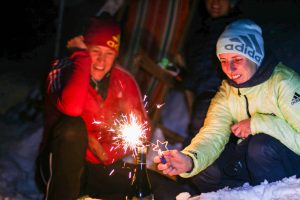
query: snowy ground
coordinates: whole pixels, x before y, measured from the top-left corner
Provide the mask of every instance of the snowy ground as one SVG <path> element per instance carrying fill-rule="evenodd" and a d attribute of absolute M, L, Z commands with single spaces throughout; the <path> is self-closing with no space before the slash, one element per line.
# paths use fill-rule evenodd
<path fill-rule="evenodd" d="M 42 194 L 38 189 L 35 182 L 35 161 L 37 154 L 43 131 L 42 100 L 42 96 L 41 91 L 44 73 L 49 65 L 49 54 L 47 49 L 43 47 L 39 47 L 32 52 L 21 61 L 15 61 L 2 58 L 0 60 L 1 69 L 0 82 L 0 95 L 1 99 L 0 104 L 0 190 L 0 200 L 38 200 L 42 199 Z"/>
<path fill-rule="evenodd" d="M 225 188 L 216 192 L 204 193 L 199 196 L 192 197 L 187 193 L 182 193 L 177 196 L 175 200 L 300 200 L 300 179 L 296 179 L 294 176 L 289 178 L 284 178 L 283 180 L 271 183 L 269 183 L 266 181 L 261 184 L 257 186 L 252 187 L 248 184 L 243 184 L 245 186 L 233 189 Z"/>

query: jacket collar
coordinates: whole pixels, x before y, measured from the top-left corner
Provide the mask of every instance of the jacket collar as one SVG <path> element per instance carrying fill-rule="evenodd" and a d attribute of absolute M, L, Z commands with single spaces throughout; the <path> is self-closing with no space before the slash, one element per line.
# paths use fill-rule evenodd
<path fill-rule="evenodd" d="M 112 66 L 112 69 L 99 81 L 94 80 L 91 76 L 90 79 L 90 85 L 100 94 L 103 99 L 106 99 L 107 95 L 110 82 L 111 73 L 113 68 Z"/>
<path fill-rule="evenodd" d="M 228 84 L 236 88 L 243 88 L 252 87 L 260 84 L 264 82 L 268 79 L 269 79 L 273 72 L 275 67 L 278 63 L 279 62 L 273 54 L 269 53 L 267 53 L 261 65 L 254 75 L 253 75 L 251 79 L 250 79 L 246 82 L 241 84 L 237 84 L 233 81 L 231 79 L 227 79 Z"/>

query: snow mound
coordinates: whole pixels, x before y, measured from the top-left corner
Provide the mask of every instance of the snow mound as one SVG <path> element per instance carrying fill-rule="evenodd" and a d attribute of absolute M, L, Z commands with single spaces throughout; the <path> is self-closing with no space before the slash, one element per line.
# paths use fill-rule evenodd
<path fill-rule="evenodd" d="M 297 179 L 296 176 L 291 176 L 293 177 L 285 178 L 276 182 L 268 183 L 266 180 L 259 185 L 255 186 L 250 186 L 247 182 L 241 187 L 236 188 L 232 189 L 226 188 L 219 190 L 215 192 L 203 193 L 201 195 L 190 198 L 186 193 L 180 193 L 176 198 L 176 200 L 250 200 L 248 199 L 255 200 L 300 200 L 300 179 Z"/>

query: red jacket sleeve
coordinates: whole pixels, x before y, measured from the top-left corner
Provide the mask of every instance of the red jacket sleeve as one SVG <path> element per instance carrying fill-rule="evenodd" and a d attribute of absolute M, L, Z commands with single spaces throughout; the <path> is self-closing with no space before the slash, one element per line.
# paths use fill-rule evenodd
<path fill-rule="evenodd" d="M 49 73 L 48 80 L 48 94 L 51 98 L 51 100 L 56 106 L 59 111 L 67 115 L 74 116 L 79 116 L 82 112 L 86 97 L 87 97 L 90 73 L 91 60 L 88 51 L 75 51 L 69 58 L 71 63 L 67 67 L 65 63 L 60 67 L 56 67 L 54 66 L 53 70 Z"/>

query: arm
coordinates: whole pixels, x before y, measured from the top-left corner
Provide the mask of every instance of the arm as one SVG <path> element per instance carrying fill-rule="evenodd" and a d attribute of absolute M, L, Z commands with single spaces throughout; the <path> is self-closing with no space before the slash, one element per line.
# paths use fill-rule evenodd
<path fill-rule="evenodd" d="M 89 147 L 94 154 L 102 161 L 104 162 L 104 161 L 108 159 L 108 155 L 107 154 L 102 146 L 95 137 L 89 135 L 88 138 L 88 143 Z"/>
<path fill-rule="evenodd" d="M 182 150 L 183 153 L 191 157 L 194 163 L 194 167 L 192 171 L 188 173 L 183 173 L 179 175 L 183 177 L 187 178 L 195 175 L 205 169 L 215 161 L 219 156 L 224 149 L 229 139 L 231 132 L 230 127 L 233 121 L 233 119 L 227 104 L 227 95 L 229 88 L 226 83 L 223 83 L 215 97 L 212 100 L 209 108 L 207 114 L 204 125 L 200 130 L 198 134 L 194 137 L 189 146 Z"/>
<path fill-rule="evenodd" d="M 300 79 L 298 75 L 288 75 L 292 78 L 281 80 L 275 80 L 273 84 L 275 85 L 275 89 L 277 94 L 277 103 L 279 111 L 278 116 L 262 114 L 255 114 L 251 119 L 251 126 L 252 134 L 262 133 L 266 133 L 280 141 L 290 149 L 299 155 L 300 155 L 300 102 L 293 101 L 295 94 L 300 94 Z"/>
<path fill-rule="evenodd" d="M 59 111 L 67 115 L 73 116 L 77 116 L 81 114 L 82 110 L 88 90 L 90 72 L 91 60 L 88 52 L 84 46 L 83 48 L 82 40 L 77 37 L 70 40 L 67 47 L 70 49 L 75 49 L 76 46 L 77 51 L 73 52 L 69 58 L 68 66 L 58 66 L 60 65 L 67 65 L 64 63 L 58 63 L 50 73 L 48 77 L 48 94 L 50 94 L 52 101 L 56 106 Z"/>
<path fill-rule="evenodd" d="M 191 177 L 197 174 L 206 168 L 216 160 L 219 156 L 225 147 L 229 139 L 231 133 L 230 126 L 233 121 L 227 105 L 226 94 L 226 89 L 223 85 L 217 95 L 213 99 L 208 111 L 206 119 L 204 125 L 199 132 L 192 141 L 190 145 L 180 152 L 178 151 L 167 151 L 163 153 L 166 158 L 167 162 L 166 164 L 161 164 L 158 156 L 154 157 L 154 162 L 159 164 L 158 169 L 163 171 L 164 174 L 174 175 L 178 174 L 185 178 Z"/>

